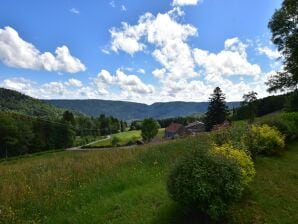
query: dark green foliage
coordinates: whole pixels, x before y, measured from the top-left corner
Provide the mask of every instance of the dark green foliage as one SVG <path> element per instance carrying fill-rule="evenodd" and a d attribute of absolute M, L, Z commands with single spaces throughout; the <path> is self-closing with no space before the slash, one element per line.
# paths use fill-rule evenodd
<path fill-rule="evenodd" d="M 274 96 L 270 96 L 260 99 L 256 100 L 254 103 L 256 115 L 258 117 L 277 111 L 284 109 L 286 101 L 291 97 L 291 94 L 285 94 L 283 95 Z M 238 120 L 249 119 L 250 109 L 248 105 L 243 105 L 242 103 L 241 107 L 240 107 L 233 109 L 233 118 L 234 120 Z"/>
<path fill-rule="evenodd" d="M 111 143 L 113 147 L 117 146 L 120 142 L 120 139 L 118 137 L 114 136 L 111 141 Z"/>
<path fill-rule="evenodd" d="M 141 134 L 144 141 L 149 142 L 157 135 L 159 127 L 159 125 L 154 119 L 150 118 L 145 118 L 142 123 L 142 127 L 141 129 L 142 133 Z"/>
<path fill-rule="evenodd" d="M 198 120 L 202 120 L 202 116 L 187 116 L 185 117 L 180 117 L 170 118 L 158 120 L 158 124 L 159 123 L 161 128 L 165 128 L 169 126 L 172 123 L 178 123 L 184 125 L 186 125 L 193 122 Z"/>
<path fill-rule="evenodd" d="M 32 153 L 52 149 L 56 149 L 69 147 L 73 145 L 74 138 L 75 134 L 74 129 L 66 122 L 55 120 L 52 121 L 25 116 L 9 112 L 0 112 L 0 157 L 4 157 L 15 156 L 28 153 Z"/>
<path fill-rule="evenodd" d="M 225 97 L 225 96 L 219 87 L 216 87 L 214 90 L 213 94 L 211 94 L 210 100 L 207 113 L 206 114 L 205 123 L 207 132 L 208 131 L 210 131 L 214 125 L 223 123 L 227 118 L 228 114 L 228 107 L 226 106 Z"/>
<path fill-rule="evenodd" d="M 298 138 L 298 113 L 296 112 L 293 112 L 289 113 L 281 113 L 266 117 L 263 118 L 258 121 L 259 124 L 266 124 L 273 127 L 277 128 L 282 134 L 284 134 L 287 140 L 292 140 Z"/>
<path fill-rule="evenodd" d="M 253 123 L 256 115 L 256 111 L 257 103 L 256 104 L 257 97 L 257 93 L 253 91 L 252 91 L 247 94 L 245 94 L 243 95 L 243 99 L 242 106 L 246 106 L 247 104 L 247 110 L 249 119 L 249 123 Z"/>
<path fill-rule="evenodd" d="M 126 131 L 127 125 L 127 123 L 126 122 L 121 120 L 120 123 L 121 132 L 122 132 Z"/>
<path fill-rule="evenodd" d="M 142 121 L 133 121 L 130 126 L 130 130 L 141 130 L 142 126 Z"/>
<path fill-rule="evenodd" d="M 170 196 L 184 207 L 198 209 L 208 214 L 212 219 L 217 220 L 225 213 L 229 204 L 240 198 L 243 190 L 243 187 L 241 181 L 241 172 L 239 167 L 234 161 L 218 155 L 212 155 L 205 149 L 200 149 L 190 153 L 178 162 L 173 169 L 170 174 L 167 185 Z"/>
<path fill-rule="evenodd" d="M 298 112 L 293 112 L 289 113 L 283 113 L 280 115 L 282 120 L 286 122 L 287 123 L 289 128 L 288 130 L 291 135 L 292 140 L 293 139 L 297 139 L 298 137 Z"/>
<path fill-rule="evenodd" d="M 76 123 L 75 120 L 74 116 L 72 112 L 66 110 L 63 114 L 63 119 L 66 123 L 67 122 L 73 126 L 75 126 Z"/>
<path fill-rule="evenodd" d="M 12 111 L 32 116 L 47 117 L 53 117 L 57 118 L 63 114 L 64 110 L 56 107 L 50 104 L 44 102 L 40 100 L 27 96 L 16 91 L 0 88 L 0 111 Z"/>
<path fill-rule="evenodd" d="M 297 18 L 298 10 L 298 0 L 284 0 L 280 9 L 276 10 L 270 21 L 268 25 L 272 33 L 272 39 L 273 43 L 277 45 L 278 49 L 284 57 L 284 71 L 280 72 L 276 75 L 271 78 L 268 83 L 269 87 L 269 91 L 285 90 L 290 89 L 296 89 L 298 84 L 298 68 L 297 64 L 298 60 L 298 22 Z"/>
<path fill-rule="evenodd" d="M 289 95 L 289 96 L 285 105 L 285 110 L 288 112 L 298 112 L 298 90 L 297 90 L 293 92 Z"/>

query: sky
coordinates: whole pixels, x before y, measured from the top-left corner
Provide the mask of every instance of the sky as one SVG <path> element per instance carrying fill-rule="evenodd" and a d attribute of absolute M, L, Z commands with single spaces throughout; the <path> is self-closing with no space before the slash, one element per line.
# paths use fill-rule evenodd
<path fill-rule="evenodd" d="M 225 94 L 227 101 L 239 101 L 245 93 L 256 90 L 259 98 L 269 95 L 265 83 L 270 76 L 282 69 L 281 61 L 282 57 L 270 41 L 271 35 L 267 25 L 274 11 L 281 6 L 281 0 L 166 0 L 161 1 L 113 0 L 44 0 L 36 1 L 2 0 L 0 8 L 0 87 L 13 89 L 39 99 L 98 99 L 132 101 L 150 104 L 156 102 L 179 101 L 207 101 L 214 88 L 219 86 Z"/>

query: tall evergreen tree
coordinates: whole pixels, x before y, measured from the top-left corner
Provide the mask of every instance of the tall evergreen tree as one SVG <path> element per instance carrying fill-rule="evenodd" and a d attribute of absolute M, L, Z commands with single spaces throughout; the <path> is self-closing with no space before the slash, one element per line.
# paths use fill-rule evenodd
<path fill-rule="evenodd" d="M 206 113 L 205 123 L 207 132 L 208 131 L 210 131 L 214 125 L 223 123 L 226 119 L 228 115 L 228 107 L 226 106 L 225 97 L 225 96 L 222 91 L 219 87 L 216 87 L 211 95 L 209 104 L 208 109 L 208 110 Z"/>

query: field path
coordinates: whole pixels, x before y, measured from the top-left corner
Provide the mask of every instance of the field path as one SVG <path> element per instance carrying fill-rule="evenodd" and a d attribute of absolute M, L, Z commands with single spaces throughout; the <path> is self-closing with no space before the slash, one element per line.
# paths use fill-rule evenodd
<path fill-rule="evenodd" d="M 111 135 L 108 135 L 106 138 L 91 142 L 87 144 L 83 145 L 70 148 L 64 149 L 67 151 L 77 151 L 80 150 L 78 151 L 87 150 L 89 149 L 83 149 L 82 147 L 91 145 L 101 141 L 103 141 L 111 138 Z"/>

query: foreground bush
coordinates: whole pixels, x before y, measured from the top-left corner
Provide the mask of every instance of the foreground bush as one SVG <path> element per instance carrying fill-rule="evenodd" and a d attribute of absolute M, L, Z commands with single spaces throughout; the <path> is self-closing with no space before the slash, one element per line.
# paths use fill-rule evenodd
<path fill-rule="evenodd" d="M 234 201 L 240 198 L 244 187 L 242 176 L 241 169 L 236 161 L 221 154 L 211 153 L 206 150 L 199 150 L 189 154 L 178 162 L 170 174 L 168 181 L 168 192 L 173 199 L 185 207 L 198 209 L 208 215 L 214 220 L 219 219 L 226 211 L 228 205 Z"/>
<path fill-rule="evenodd" d="M 290 135 L 291 133 L 291 138 L 293 139 L 297 139 L 298 137 L 298 112 L 293 112 L 291 113 L 282 113 L 281 115 L 281 119 L 288 123 L 289 130 Z"/>
<path fill-rule="evenodd" d="M 298 114 L 297 112 L 293 112 L 291 113 L 283 113 L 277 114 L 273 116 L 262 119 L 257 123 L 262 124 L 266 124 L 272 127 L 274 127 L 278 129 L 282 134 L 284 134 L 287 140 L 292 140 L 297 138 L 298 136 Z"/>
<path fill-rule="evenodd" d="M 254 164 L 251 158 L 244 150 L 240 150 L 235 148 L 231 145 L 227 144 L 225 144 L 221 146 L 216 146 L 212 149 L 212 153 L 225 156 L 226 157 L 236 161 L 236 162 L 239 166 L 241 171 L 242 181 L 243 186 L 246 187 L 252 181 L 254 176 L 255 176 L 255 171 Z"/>
<path fill-rule="evenodd" d="M 269 125 L 265 124 L 263 125 L 252 125 L 252 126 L 243 139 L 243 143 L 247 148 L 253 158 L 254 158 L 259 154 L 264 154 L 269 155 L 278 154 L 285 146 L 284 136 L 276 128 L 268 126 Z"/>
<path fill-rule="evenodd" d="M 241 141 L 241 140 L 243 136 L 247 131 L 248 128 L 246 124 L 236 124 L 238 125 L 233 124 L 233 125 L 227 128 L 222 129 L 211 132 L 211 138 L 212 140 L 215 144 L 220 146 L 226 144 L 230 144 L 237 148 L 242 148 Z"/>

